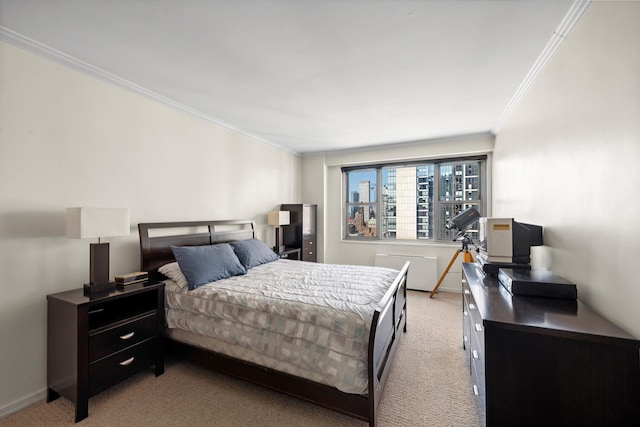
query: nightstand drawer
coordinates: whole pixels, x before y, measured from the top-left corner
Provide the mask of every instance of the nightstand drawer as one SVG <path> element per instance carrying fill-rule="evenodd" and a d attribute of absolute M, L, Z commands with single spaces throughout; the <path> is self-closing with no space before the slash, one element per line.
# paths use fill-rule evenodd
<path fill-rule="evenodd" d="M 157 336 L 157 317 L 155 312 L 142 317 L 128 322 L 112 328 L 104 329 L 97 333 L 90 334 L 89 339 L 89 361 L 93 362 L 129 347 L 147 339 Z"/>
<path fill-rule="evenodd" d="M 91 396 L 132 375 L 148 367 L 155 362 L 157 347 L 157 338 L 152 338 L 125 349 L 106 358 L 100 360 L 89 365 L 89 395 Z"/>

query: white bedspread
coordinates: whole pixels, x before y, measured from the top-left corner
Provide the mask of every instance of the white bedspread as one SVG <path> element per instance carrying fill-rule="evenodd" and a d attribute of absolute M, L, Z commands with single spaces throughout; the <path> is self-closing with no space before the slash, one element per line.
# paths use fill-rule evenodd
<path fill-rule="evenodd" d="M 173 281 L 166 281 L 166 314 L 171 336 L 225 354 L 335 387 L 344 392 L 362 394 L 367 392 L 367 355 L 370 326 L 375 308 L 398 274 L 397 270 L 362 266 L 322 264 L 287 260 L 279 260 L 250 269 L 247 275 L 233 277 L 208 284 L 191 291 L 178 287 Z"/>

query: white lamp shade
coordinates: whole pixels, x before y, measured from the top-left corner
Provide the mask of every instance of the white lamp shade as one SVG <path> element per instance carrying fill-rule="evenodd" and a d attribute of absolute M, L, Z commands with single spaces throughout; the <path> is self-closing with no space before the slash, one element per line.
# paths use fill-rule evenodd
<path fill-rule="evenodd" d="M 289 225 L 290 223 L 290 211 L 272 211 L 268 213 L 268 225 L 276 226 Z"/>
<path fill-rule="evenodd" d="M 78 239 L 130 235 L 129 208 L 90 208 L 82 207 L 80 208 L 67 208 L 66 212 L 67 226 L 67 237 Z"/>

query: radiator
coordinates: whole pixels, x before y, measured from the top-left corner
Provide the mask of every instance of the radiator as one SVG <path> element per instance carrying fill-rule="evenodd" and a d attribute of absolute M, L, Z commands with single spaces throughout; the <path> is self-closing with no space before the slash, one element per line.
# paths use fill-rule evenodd
<path fill-rule="evenodd" d="M 437 257 L 416 256 L 408 255 L 384 254 L 376 254 L 375 259 L 375 266 L 391 268 L 400 270 L 406 261 L 410 261 L 410 265 L 407 277 L 407 288 L 417 290 L 428 291 L 432 290 L 436 283 L 437 279 Z"/>

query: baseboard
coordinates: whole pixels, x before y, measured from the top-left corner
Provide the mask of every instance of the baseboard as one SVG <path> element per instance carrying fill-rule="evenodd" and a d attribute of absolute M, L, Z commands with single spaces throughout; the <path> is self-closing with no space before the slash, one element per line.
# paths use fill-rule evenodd
<path fill-rule="evenodd" d="M 0 407 L 0 419 L 4 418 L 22 409 L 32 405 L 38 402 L 46 399 L 47 392 L 46 388 L 41 390 L 33 393 L 26 396 L 15 401 Z"/>
<path fill-rule="evenodd" d="M 455 287 L 440 287 L 438 290 L 438 292 L 444 291 L 442 292 L 456 293 L 460 294 L 462 292 L 461 290 L 461 286 L 459 285 Z"/>
<path fill-rule="evenodd" d="M 461 287 L 459 286 L 455 288 L 445 287 L 439 287 L 438 289 L 438 293 L 441 292 L 456 293 L 461 294 Z M 408 289 L 407 289 L 407 291 L 417 292 L 425 294 L 430 294 L 431 290 Z"/>

